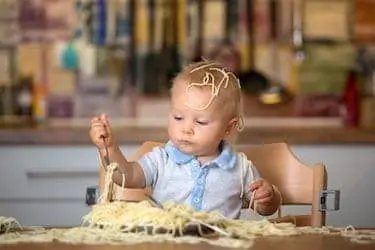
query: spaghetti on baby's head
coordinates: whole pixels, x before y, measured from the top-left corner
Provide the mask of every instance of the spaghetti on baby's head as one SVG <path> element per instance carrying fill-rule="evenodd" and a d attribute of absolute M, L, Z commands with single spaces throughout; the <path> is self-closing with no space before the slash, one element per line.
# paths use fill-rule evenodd
<path fill-rule="evenodd" d="M 200 110 L 206 110 L 212 105 L 219 107 L 220 112 L 230 119 L 236 118 L 236 126 L 239 131 L 243 129 L 242 111 L 241 88 L 238 78 L 231 72 L 225 69 L 222 65 L 217 62 L 211 61 L 204 61 L 196 63 L 190 64 L 179 73 L 174 80 L 174 83 L 172 89 L 173 94 L 173 89 L 177 84 L 181 84 L 185 85 L 185 95 L 192 95 L 194 90 L 204 91 L 209 93 L 209 97 L 204 100 L 200 103 L 193 105 L 187 104 L 191 109 Z"/>

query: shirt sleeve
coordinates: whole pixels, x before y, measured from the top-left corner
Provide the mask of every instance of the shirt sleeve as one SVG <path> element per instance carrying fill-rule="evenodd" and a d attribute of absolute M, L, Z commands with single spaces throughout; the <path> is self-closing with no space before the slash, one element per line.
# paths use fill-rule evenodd
<path fill-rule="evenodd" d="M 144 173 L 145 178 L 146 186 L 149 186 L 154 187 L 158 179 L 160 168 L 166 165 L 167 155 L 164 149 L 164 148 L 159 147 L 155 147 L 152 151 L 143 155 L 138 161 L 138 163 L 141 167 Z"/>
<path fill-rule="evenodd" d="M 253 163 L 249 160 L 245 154 L 241 153 L 238 155 L 240 162 L 240 167 L 242 168 L 243 188 L 242 186 L 244 193 L 244 197 L 250 198 L 251 194 L 249 190 L 249 185 L 250 187 L 251 183 L 261 178 L 261 177 L 257 169 Z"/>

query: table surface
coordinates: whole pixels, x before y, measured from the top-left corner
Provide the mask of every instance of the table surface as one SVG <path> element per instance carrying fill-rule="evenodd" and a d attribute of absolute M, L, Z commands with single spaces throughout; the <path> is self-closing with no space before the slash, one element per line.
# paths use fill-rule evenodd
<path fill-rule="evenodd" d="M 354 249 L 363 250 L 375 250 L 375 241 L 370 244 L 361 244 L 353 242 L 340 236 L 328 235 L 297 235 L 299 236 L 275 237 L 262 237 L 255 240 L 255 244 L 250 248 L 253 250 L 263 250 L 267 249 L 278 250 L 332 250 L 336 249 L 343 250 L 350 250 Z M 45 249 L 60 250 L 70 249 L 79 250 L 113 250 L 117 249 L 126 250 L 130 249 L 137 250 L 168 250 L 172 249 L 185 250 L 189 250 L 193 249 L 198 250 L 235 249 L 233 248 L 225 248 L 217 246 L 209 245 L 205 243 L 199 244 L 183 244 L 161 243 L 130 245 L 71 245 L 59 243 L 33 243 L 31 244 L 0 245 L 0 250 L 41 250 Z"/>

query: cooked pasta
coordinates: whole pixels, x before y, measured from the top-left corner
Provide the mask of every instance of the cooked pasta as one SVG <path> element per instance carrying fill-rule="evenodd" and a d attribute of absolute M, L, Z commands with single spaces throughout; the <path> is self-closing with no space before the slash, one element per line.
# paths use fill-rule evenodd
<path fill-rule="evenodd" d="M 118 201 L 113 203 L 100 204 L 93 207 L 92 211 L 83 217 L 83 225 L 88 225 L 91 227 L 95 227 L 115 229 L 124 232 L 132 232 L 136 230 L 143 230 L 151 227 L 153 234 L 163 231 L 172 235 L 183 235 L 183 229 L 192 224 L 187 217 L 190 217 L 207 222 L 220 223 L 224 222 L 224 217 L 218 213 L 207 213 L 197 212 L 183 205 L 170 202 L 164 203 L 165 210 L 151 206 L 149 202 L 145 201 L 135 203 Z M 198 230 L 202 230 L 199 226 L 198 224 Z"/>
<path fill-rule="evenodd" d="M 222 88 L 226 89 L 231 82 L 230 79 L 231 75 L 235 80 L 235 88 L 237 88 L 237 91 L 240 91 L 241 87 L 239 80 L 233 73 L 222 68 L 217 66 L 219 65 L 216 62 L 205 64 L 194 69 L 189 72 L 192 73 L 199 70 L 204 68 L 208 68 L 208 69 L 203 78 L 200 82 L 190 82 L 186 88 L 186 93 L 189 93 L 193 87 L 206 87 L 210 88 L 211 96 L 207 103 L 201 107 L 196 107 L 188 106 L 193 109 L 202 111 L 207 109 L 211 105 L 214 100 L 219 94 L 219 93 Z M 244 128 L 244 123 L 242 113 L 241 115 L 241 111 L 238 115 L 238 122 L 236 125 L 237 130 L 241 132 Z M 221 73 L 221 79 L 219 83 L 215 85 L 215 79 L 214 72 L 217 72 Z M 238 108 L 241 109 L 241 107 Z"/>
<path fill-rule="evenodd" d="M 196 244 L 194 243 L 206 242 L 210 244 L 219 245 L 227 247 L 250 247 L 254 242 L 252 239 L 263 236 L 289 236 L 305 234 L 337 234 L 349 239 L 354 242 L 359 243 L 371 243 L 375 242 L 375 232 L 370 230 L 357 230 L 350 226 L 345 228 L 321 227 L 323 228 L 301 227 L 297 227 L 291 223 L 280 223 L 274 224 L 266 220 L 256 221 L 222 219 L 222 223 L 218 226 L 241 239 L 236 239 L 225 237 L 220 237 L 216 239 L 200 237 L 187 236 L 175 237 L 171 234 L 151 234 L 144 231 L 136 232 L 130 232 L 121 228 L 120 223 L 116 222 L 111 227 L 112 216 L 105 228 L 80 226 L 68 229 L 59 229 L 27 228 L 23 231 L 9 231 L 0 235 L 0 244 L 11 244 L 23 242 L 50 242 L 55 241 L 64 242 L 72 244 L 134 244 L 150 242 L 164 242 L 187 243 Z M 209 218 L 211 215 L 201 213 L 199 218 Z M 111 206 L 115 204 L 118 205 L 119 201 L 106 205 Z M 133 209 L 142 209 L 134 204 Z M 131 211 L 131 207 L 127 207 L 127 212 Z M 148 207 L 144 202 L 141 207 Z M 159 221 L 156 219 L 149 219 L 152 221 Z M 141 219 L 138 223 L 144 223 Z M 178 223 L 169 221 L 175 225 Z M 246 239 L 242 241 L 241 237 Z"/>
<path fill-rule="evenodd" d="M 114 162 L 106 166 L 107 171 L 106 173 L 104 187 L 103 191 L 100 196 L 98 200 L 98 202 L 99 204 L 111 201 L 115 195 L 114 184 L 112 180 L 112 177 L 114 173 L 119 167 L 120 166 L 116 163 Z M 126 175 L 122 174 L 122 189 L 126 188 L 125 187 L 125 176 Z"/>
<path fill-rule="evenodd" d="M 15 218 L 11 217 L 6 217 L 0 216 L 0 233 L 6 233 L 10 231 L 11 229 L 15 229 L 19 228 L 22 229 L 22 227 L 18 221 Z"/>

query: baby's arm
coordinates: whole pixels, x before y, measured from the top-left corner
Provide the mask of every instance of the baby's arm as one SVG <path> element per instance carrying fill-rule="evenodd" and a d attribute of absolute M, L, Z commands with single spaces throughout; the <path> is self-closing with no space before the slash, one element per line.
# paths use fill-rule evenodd
<path fill-rule="evenodd" d="M 126 174 L 125 175 L 125 188 L 144 188 L 146 183 L 145 177 L 143 171 L 138 162 L 128 161 L 123 154 L 118 146 L 109 149 L 110 161 L 115 162 L 119 165 L 120 171 L 115 171 L 113 177 L 113 181 L 117 184 L 121 186 L 122 182 L 122 173 Z M 100 158 L 103 158 L 102 153 Z"/>
<path fill-rule="evenodd" d="M 90 125 L 90 129 L 89 134 L 91 139 L 98 149 L 101 162 L 102 166 L 106 162 L 105 158 L 109 158 L 109 162 L 115 162 L 119 164 L 120 171 L 115 171 L 113 175 L 113 180 L 116 184 L 121 185 L 122 183 L 122 173 L 125 174 L 125 187 L 130 188 L 143 188 L 145 185 L 145 180 L 143 172 L 138 163 L 134 162 L 129 162 L 122 153 L 120 149 L 115 140 L 110 124 L 106 115 L 102 113 L 101 115 L 92 119 Z"/>
<path fill-rule="evenodd" d="M 247 163 L 245 169 L 245 194 L 248 199 L 252 202 L 251 206 L 252 210 L 255 207 L 257 213 L 264 216 L 268 216 L 275 213 L 279 207 L 281 198 L 280 193 L 276 187 L 266 180 L 261 177 L 258 171 L 251 161 L 246 161 Z"/>

